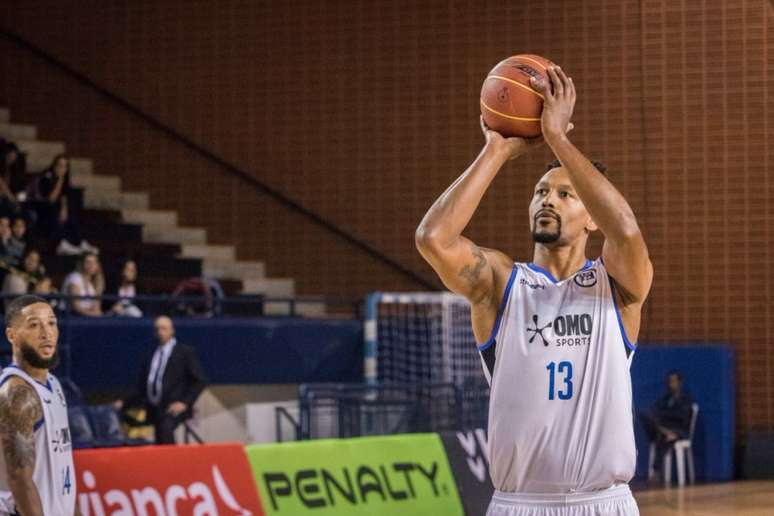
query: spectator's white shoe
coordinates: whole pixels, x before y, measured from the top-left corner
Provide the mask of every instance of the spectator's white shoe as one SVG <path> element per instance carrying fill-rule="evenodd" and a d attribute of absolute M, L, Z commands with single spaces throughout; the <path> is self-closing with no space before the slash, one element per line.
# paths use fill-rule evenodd
<path fill-rule="evenodd" d="M 75 246 L 67 241 L 66 239 L 62 239 L 59 244 L 56 250 L 56 254 L 58 255 L 73 256 L 82 254 L 83 250 L 79 247 Z"/>
<path fill-rule="evenodd" d="M 83 239 L 82 240 L 80 246 L 80 250 L 85 253 L 99 254 L 99 248 L 96 247 L 90 244 L 87 240 Z"/>

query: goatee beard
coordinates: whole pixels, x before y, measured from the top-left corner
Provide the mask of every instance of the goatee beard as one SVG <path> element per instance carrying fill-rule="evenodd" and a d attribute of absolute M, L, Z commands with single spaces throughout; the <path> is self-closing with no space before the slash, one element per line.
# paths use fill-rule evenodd
<path fill-rule="evenodd" d="M 32 347 L 24 345 L 21 348 L 22 358 L 31 366 L 35 368 L 50 370 L 56 368 L 59 363 L 59 357 L 58 350 L 55 351 L 51 358 L 47 359 L 41 358 Z"/>

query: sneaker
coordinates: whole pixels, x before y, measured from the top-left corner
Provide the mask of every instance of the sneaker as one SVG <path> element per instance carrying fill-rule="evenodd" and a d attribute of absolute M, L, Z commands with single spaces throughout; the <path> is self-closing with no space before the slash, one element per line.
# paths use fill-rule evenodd
<path fill-rule="evenodd" d="M 72 256 L 79 255 L 83 253 L 82 249 L 73 245 L 66 240 L 62 239 L 57 247 L 56 252 L 57 255 Z"/>
<path fill-rule="evenodd" d="M 80 246 L 81 251 L 86 253 L 99 254 L 99 248 L 96 247 L 91 244 L 86 240 L 82 239 Z"/>

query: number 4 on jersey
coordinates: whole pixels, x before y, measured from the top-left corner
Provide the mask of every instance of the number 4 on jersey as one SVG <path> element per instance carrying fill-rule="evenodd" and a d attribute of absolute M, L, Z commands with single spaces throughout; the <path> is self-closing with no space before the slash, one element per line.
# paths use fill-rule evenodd
<path fill-rule="evenodd" d="M 63 491 L 63 495 L 71 493 L 70 492 L 72 484 L 70 478 L 70 468 L 71 467 L 67 466 L 64 473 Z"/>
<path fill-rule="evenodd" d="M 573 374 L 571 362 L 563 361 L 557 364 L 554 362 L 549 363 L 546 368 L 549 372 L 549 387 L 548 400 L 554 400 L 556 395 L 561 400 L 567 400 L 572 398 L 573 392 L 572 376 Z M 556 389 L 555 377 L 557 374 L 564 375 L 564 389 Z"/>

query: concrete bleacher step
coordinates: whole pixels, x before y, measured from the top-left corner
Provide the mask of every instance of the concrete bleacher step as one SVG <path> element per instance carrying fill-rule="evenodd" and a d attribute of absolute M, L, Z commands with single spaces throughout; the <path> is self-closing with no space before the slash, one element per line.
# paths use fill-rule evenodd
<path fill-rule="evenodd" d="M 28 170 L 33 171 L 39 171 L 46 167 L 52 162 L 53 158 L 59 154 L 65 153 L 66 148 L 64 143 L 48 141 L 25 139 L 21 139 L 14 141 L 20 149 L 27 154 L 27 158 Z"/>
<path fill-rule="evenodd" d="M 147 210 L 149 206 L 149 194 L 142 192 L 128 192 L 90 188 L 84 189 L 84 204 L 86 208 L 92 209 L 131 210 Z"/>
<path fill-rule="evenodd" d="M 89 174 L 71 175 L 71 184 L 76 187 L 82 188 L 85 190 L 98 190 L 120 192 L 122 184 L 120 176 Z"/>
<path fill-rule="evenodd" d="M 0 122 L 2 122 L 6 123 L 10 122 L 10 110 L 7 108 L 0 108 Z"/>
<path fill-rule="evenodd" d="M 180 255 L 184 257 L 205 258 L 214 258 L 226 260 L 235 260 L 235 247 L 231 245 L 217 245 L 209 244 L 203 245 L 192 244 L 182 246 Z"/>
<path fill-rule="evenodd" d="M 141 210 L 123 209 L 122 214 L 124 221 L 132 223 L 141 224 L 148 226 L 159 226 L 176 227 L 178 223 L 177 212 L 172 210 L 155 210 L 149 209 Z"/>
<path fill-rule="evenodd" d="M 22 124 L 13 124 L 6 122 L 0 122 L 0 137 L 10 141 L 25 140 L 33 140 L 37 138 L 37 129 L 35 126 Z"/>
<path fill-rule="evenodd" d="M 92 177 L 94 165 L 91 159 L 79 157 L 69 157 L 70 161 L 70 166 L 71 180 L 77 177 L 84 176 Z M 50 166 L 54 156 L 50 156 L 47 154 L 33 154 L 27 156 L 27 169 L 29 173 L 34 173 L 39 172 Z"/>
<path fill-rule="evenodd" d="M 253 261 L 236 261 L 231 258 L 219 258 L 211 257 L 203 257 L 203 266 L 204 274 L 217 279 L 224 278 L 239 278 L 245 281 L 252 279 L 263 279 L 265 276 L 265 266 L 263 262 Z"/>
<path fill-rule="evenodd" d="M 295 296 L 295 287 L 293 278 L 256 278 L 243 280 L 243 288 L 242 293 L 247 294 L 261 294 L 267 297 L 280 298 L 287 298 Z"/>
<path fill-rule="evenodd" d="M 74 157 L 70 157 L 70 172 L 72 177 L 79 175 L 89 175 L 93 174 L 93 160 L 86 158 Z"/>
<path fill-rule="evenodd" d="M 171 226 L 156 226 L 143 226 L 142 233 L 142 239 L 147 242 L 156 243 L 168 243 L 185 245 L 186 244 L 206 244 L 206 230 L 203 228 L 179 227 Z"/>
<path fill-rule="evenodd" d="M 263 309 L 264 315 L 277 316 L 299 315 L 306 317 L 325 317 L 327 313 L 325 302 L 296 302 L 294 309 L 286 302 L 274 302 L 270 301 L 264 303 Z"/>

